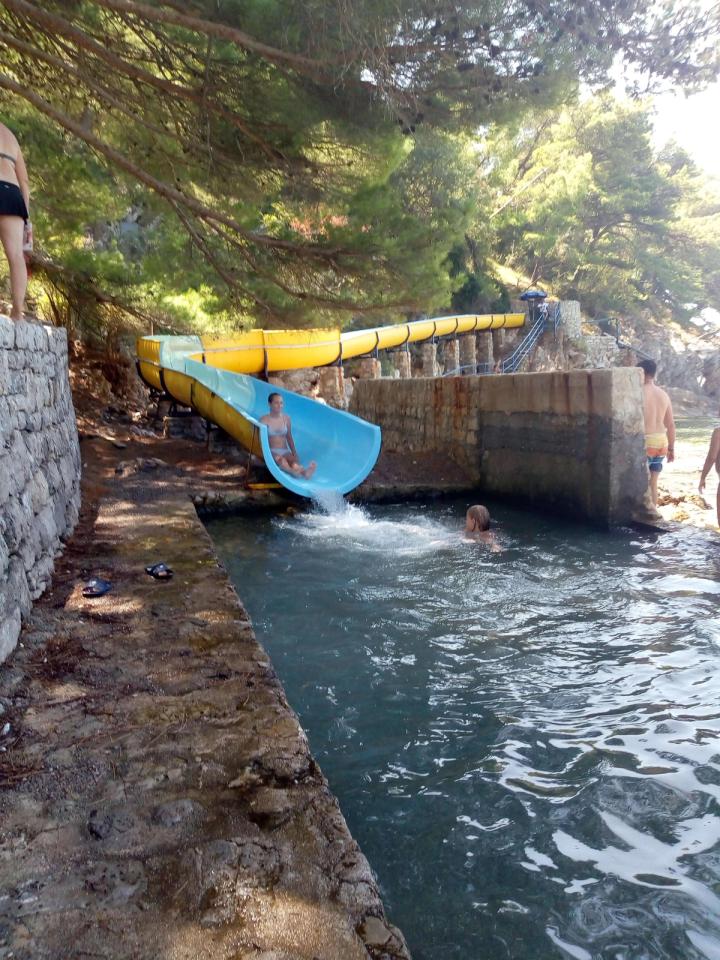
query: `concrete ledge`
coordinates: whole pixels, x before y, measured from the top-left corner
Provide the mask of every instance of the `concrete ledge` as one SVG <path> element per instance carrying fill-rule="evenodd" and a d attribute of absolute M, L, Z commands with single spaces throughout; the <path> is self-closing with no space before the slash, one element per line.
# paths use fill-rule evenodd
<path fill-rule="evenodd" d="M 347 827 L 265 652 L 258 644 L 247 615 L 221 567 L 187 494 L 165 487 L 162 498 L 146 500 L 146 480 L 116 481 L 102 503 L 90 534 L 75 537 L 50 595 L 37 605 L 0 682 L 0 709 L 10 728 L 1 757 L 0 833 L 0 952 L 17 960 L 51 960 L 82 956 L 134 960 L 236 960 L 260 957 L 294 960 L 408 959 L 402 935 L 387 921 L 373 874 Z M 98 600 L 82 599 L 80 579 L 93 574 L 112 580 L 113 590 Z M 161 559 L 175 568 L 172 580 L 158 583 L 144 573 L 144 565 Z"/>

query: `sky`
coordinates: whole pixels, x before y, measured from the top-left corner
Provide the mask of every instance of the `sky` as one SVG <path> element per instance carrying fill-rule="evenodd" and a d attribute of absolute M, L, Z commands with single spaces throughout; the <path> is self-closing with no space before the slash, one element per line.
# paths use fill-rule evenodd
<path fill-rule="evenodd" d="M 656 112 L 655 133 L 656 146 L 660 147 L 670 139 L 674 139 L 682 146 L 701 168 L 709 174 L 720 178 L 720 127 L 717 122 L 720 112 L 720 82 L 700 93 L 687 97 L 680 93 L 667 93 L 655 97 Z"/>
<path fill-rule="evenodd" d="M 687 97 L 682 94 L 663 94 L 655 97 L 656 115 L 654 126 L 656 147 L 660 147 L 670 139 L 676 140 L 705 172 L 720 179 L 720 130 L 717 121 L 720 105 L 720 81 L 700 93 Z M 702 321 L 720 326 L 720 312 L 712 307 L 701 312 Z"/>

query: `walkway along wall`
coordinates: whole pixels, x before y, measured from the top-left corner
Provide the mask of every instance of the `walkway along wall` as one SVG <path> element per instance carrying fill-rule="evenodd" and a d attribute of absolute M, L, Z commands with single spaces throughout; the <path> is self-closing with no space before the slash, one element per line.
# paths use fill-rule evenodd
<path fill-rule="evenodd" d="M 634 368 L 412 380 L 357 381 L 350 407 L 352 412 L 382 426 L 384 451 L 403 453 L 440 453 L 462 465 L 482 493 L 515 498 L 535 507 L 549 508 L 566 515 L 610 524 L 626 522 L 643 513 L 647 487 L 640 369 Z"/>
<path fill-rule="evenodd" d="M 22 619 L 29 611 L 32 603 L 48 586 L 62 539 L 71 533 L 77 521 L 80 501 L 80 457 L 77 431 L 68 378 L 67 336 L 66 330 L 23 322 L 15 323 L 0 315 L 0 662 L 6 659 L 17 644 Z"/>

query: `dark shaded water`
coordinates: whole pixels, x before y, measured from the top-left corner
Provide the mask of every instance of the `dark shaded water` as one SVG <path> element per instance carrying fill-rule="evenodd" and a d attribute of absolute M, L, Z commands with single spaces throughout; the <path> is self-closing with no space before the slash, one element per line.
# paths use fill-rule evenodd
<path fill-rule="evenodd" d="M 208 526 L 351 827 L 378 876 L 390 918 L 403 929 L 416 960 L 484 960 L 720 958 L 720 621 L 720 550 L 717 539 L 697 531 L 642 540 L 628 530 L 610 534 L 506 509 L 496 509 L 504 552 L 496 556 L 459 536 L 465 502 L 440 506 L 351 508 L 343 514 L 213 521 Z"/>

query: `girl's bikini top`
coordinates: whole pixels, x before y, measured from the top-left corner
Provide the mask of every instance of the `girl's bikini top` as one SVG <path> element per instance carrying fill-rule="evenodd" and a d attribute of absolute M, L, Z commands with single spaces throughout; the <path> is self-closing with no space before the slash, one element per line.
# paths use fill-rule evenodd
<path fill-rule="evenodd" d="M 273 430 L 268 425 L 268 435 L 272 437 L 286 437 L 288 432 L 287 424 L 286 423 L 283 429 Z"/>

